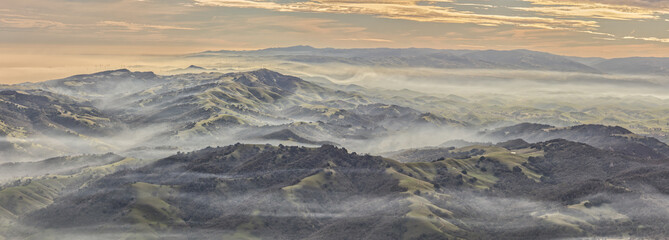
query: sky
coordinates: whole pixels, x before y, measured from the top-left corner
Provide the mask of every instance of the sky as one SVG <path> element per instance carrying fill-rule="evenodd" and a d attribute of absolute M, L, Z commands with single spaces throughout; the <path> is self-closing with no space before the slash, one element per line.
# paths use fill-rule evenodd
<path fill-rule="evenodd" d="M 271 1 L 249 0 L 2 0 L 0 7 L 0 83 L 13 83 L 27 81 L 38 81 L 106 68 L 117 68 L 149 61 L 155 61 L 161 57 L 211 50 L 243 50 L 300 45 L 310 45 L 315 47 L 362 48 L 384 47 L 399 48 L 415 47 L 449 49 L 527 49 L 564 55 L 606 58 L 640 56 L 669 57 L 669 0 L 446 0 L 424 1 L 380 0 L 363 1 L 341 0 L 277 0 Z"/>

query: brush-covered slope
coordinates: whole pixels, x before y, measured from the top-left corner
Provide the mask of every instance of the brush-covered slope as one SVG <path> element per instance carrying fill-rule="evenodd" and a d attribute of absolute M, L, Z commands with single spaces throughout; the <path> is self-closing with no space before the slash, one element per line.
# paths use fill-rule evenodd
<path fill-rule="evenodd" d="M 655 138 L 638 135 L 624 128 L 616 126 L 592 125 L 580 125 L 561 128 L 540 124 L 523 123 L 513 126 L 505 127 L 482 133 L 485 136 L 498 141 L 504 141 L 519 138 L 521 138 L 529 142 L 537 142 L 560 138 L 588 144 L 599 148 L 617 151 L 628 155 L 632 155 L 645 158 L 662 159 L 669 159 L 669 146 Z"/>
<path fill-rule="evenodd" d="M 331 145 L 336 143 L 334 143 L 325 141 L 315 141 L 301 136 L 289 129 L 285 129 L 274 132 L 261 136 L 261 139 L 272 140 L 288 141 L 298 143 L 308 144 L 315 145 L 322 145 L 327 144 Z"/>
<path fill-rule="evenodd" d="M 0 128 L 20 135 L 29 130 L 36 123 L 25 125 L 27 116 L 13 116 L 18 111 L 45 112 L 46 123 L 39 122 L 43 127 L 33 131 L 44 134 L 54 128 L 74 137 L 86 138 L 99 133 L 98 139 L 87 139 L 74 145 L 87 145 L 91 142 L 100 142 L 85 153 L 98 153 L 112 151 L 121 151 L 126 148 L 161 145 L 166 141 L 172 141 L 176 145 L 187 145 L 199 142 L 192 139 L 213 138 L 217 140 L 228 138 L 252 140 L 263 139 L 286 140 L 307 143 L 337 143 L 346 139 L 372 139 L 386 136 L 415 127 L 440 128 L 469 125 L 464 123 L 399 105 L 383 103 L 383 99 L 368 96 L 361 92 L 336 90 L 297 78 L 265 69 L 247 72 L 186 74 L 163 76 L 145 72 L 133 72 L 122 69 L 72 77 L 47 82 L 21 85 L 21 89 L 45 89 L 70 96 L 60 95 L 39 90 L 11 91 L 6 93 L 30 93 L 49 96 L 48 102 L 40 100 L 31 104 L 18 105 L 26 108 L 11 109 L 12 113 L 0 120 Z M 16 140 L 0 141 L 3 148 L 40 158 L 69 154 L 67 146 L 57 145 L 63 141 L 39 138 L 37 142 L 28 140 L 21 146 L 17 145 Z M 294 132 L 294 137 L 279 136 L 287 131 Z M 53 106 L 67 101 L 67 107 Z M 132 141 L 139 141 L 140 146 L 132 146 Z M 196 149 L 207 145 L 201 144 L 191 149 Z M 120 126 L 129 131 L 118 131 Z"/>
<path fill-rule="evenodd" d="M 109 146 L 91 138 L 94 137 L 107 136 L 123 128 L 120 121 L 92 106 L 89 102 L 83 101 L 66 96 L 38 90 L 17 91 L 13 90 L 1 90 L 0 95 L 0 149 L 7 158 L 0 160 L 8 161 L 14 158 L 19 159 L 32 159 L 69 153 L 78 146 L 83 146 L 93 149 L 108 150 Z M 68 141 L 75 144 L 67 145 Z"/>
<path fill-rule="evenodd" d="M 448 171 L 438 171 L 432 182 L 441 189 L 458 186 L 458 193 L 469 197 L 468 202 L 459 204 L 483 210 L 468 209 L 458 219 L 474 221 L 472 216 L 489 217 L 489 221 L 479 219 L 476 223 L 469 222 L 471 227 L 478 226 L 477 232 L 496 232 L 495 239 L 544 238 L 567 238 L 592 236 L 623 237 L 636 236 L 640 237 L 663 236 L 669 231 L 667 220 L 669 193 L 665 184 L 669 183 L 666 173 L 669 167 L 663 160 L 652 161 L 635 156 L 596 148 L 585 144 L 558 139 L 529 145 L 515 143 L 511 149 L 494 146 L 474 146 L 458 148 L 406 150 L 393 155 L 411 162 L 405 165 L 428 169 L 435 164 L 440 164 Z M 464 187 L 483 189 L 487 194 L 483 199 L 478 195 L 470 195 Z M 444 174 L 448 172 L 458 174 L 454 178 Z M 421 158 L 432 163 L 421 163 Z M 516 201 L 515 205 L 505 201 Z M 524 221 L 537 221 L 532 223 Z"/>
<path fill-rule="evenodd" d="M 357 103 L 365 99 L 359 99 L 355 96 L 336 92 L 298 78 L 263 69 L 251 72 L 222 74 L 212 76 L 206 76 L 209 80 L 201 80 L 201 84 L 187 87 L 173 86 L 169 84 L 160 86 L 151 93 L 146 93 L 144 97 L 128 107 L 130 111 L 126 114 L 137 115 L 137 120 L 146 123 L 175 122 L 191 121 L 198 127 L 224 119 L 230 123 L 234 118 L 238 125 L 242 123 L 259 125 L 269 121 L 285 121 L 287 120 L 273 113 L 285 107 L 300 103 L 319 101 L 330 98 L 339 98 Z M 191 75 L 192 78 L 200 75 Z"/>
<path fill-rule="evenodd" d="M 175 135 L 183 139 L 196 136 L 215 135 L 233 128 L 244 128 L 251 132 L 241 137 L 256 139 L 275 132 L 288 129 L 298 135 L 309 136 L 325 136 L 310 140 L 317 141 L 329 140 L 351 136 L 358 138 L 369 138 L 385 134 L 389 131 L 401 130 L 414 126 L 428 126 L 435 127 L 462 126 L 467 124 L 442 117 L 435 114 L 421 112 L 411 108 L 380 103 L 375 103 L 376 99 L 357 93 L 330 89 L 304 80 L 265 69 L 255 71 L 236 73 L 219 74 L 213 73 L 189 74 L 166 77 L 165 83 L 156 86 L 147 91 L 131 94 L 127 99 L 138 99 L 117 110 L 132 126 L 150 126 L 158 124 L 170 124 L 175 131 L 166 134 Z M 325 125 L 321 128 L 314 128 L 307 131 L 291 127 L 305 123 L 320 121 Z"/>
<path fill-rule="evenodd" d="M 371 139 L 387 136 L 392 133 L 427 128 L 435 129 L 453 127 L 464 127 L 468 124 L 429 113 L 423 113 L 411 108 L 394 105 L 376 103 L 374 104 L 361 104 L 346 108 L 329 107 L 324 105 L 304 104 L 289 108 L 281 112 L 284 116 L 303 121 L 299 123 L 279 125 L 264 128 L 271 129 L 280 128 L 287 129 L 305 136 L 317 136 L 324 139 Z M 321 136 L 325 133 L 329 136 Z"/>
<path fill-rule="evenodd" d="M 58 159 L 50 159 L 34 164 L 14 166 L 8 167 L 18 171 L 17 166 L 22 170 L 29 169 L 37 165 L 52 167 L 54 171 L 49 174 L 38 176 L 21 177 L 0 185 L 0 238 L 7 239 L 21 238 L 34 234 L 36 230 L 20 223 L 21 219 L 29 214 L 52 204 L 59 198 L 77 191 L 88 184 L 94 182 L 100 178 L 124 168 L 130 168 L 145 165 L 144 161 L 131 158 L 124 158 L 111 154 L 104 155 L 93 155 L 78 157 L 66 157 Z M 72 168 L 66 171 L 58 171 L 61 166 L 68 165 L 83 165 L 81 161 L 86 161 L 86 166 Z M 46 237 L 59 239 L 68 238 L 61 235 L 55 236 L 46 234 L 42 239 Z M 46 169 L 40 169 L 37 174 Z"/>
<path fill-rule="evenodd" d="M 90 155 L 70 156 L 50 158 L 45 160 L 33 162 L 13 162 L 0 164 L 0 181 L 21 177 L 32 177 L 53 174 L 57 175 L 70 173 L 79 171 L 82 168 L 111 164 L 125 158 L 112 153 L 101 155 Z"/>
<path fill-rule="evenodd" d="M 117 227 L 144 234 L 175 234 L 186 233 L 191 236 L 210 237 L 214 234 L 223 238 L 252 237 L 283 239 L 308 238 L 317 239 L 354 238 L 364 235 L 372 239 L 402 238 L 408 224 L 413 224 L 410 216 L 404 216 L 412 213 L 410 198 L 415 190 L 430 191 L 432 187 L 430 183 L 408 177 L 398 171 L 413 172 L 394 161 L 377 157 L 356 155 L 331 146 L 314 149 L 263 145 L 236 145 L 220 148 L 210 148 L 186 154 L 178 154 L 137 170 L 122 171 L 108 176 L 87 188 L 31 215 L 27 220 L 41 227 L 62 229 L 71 227 L 84 228 L 89 227 L 91 231 L 113 231 Z M 425 225 L 424 233 L 434 237 L 444 233 L 439 228 L 451 226 L 448 222 L 436 221 L 421 221 L 419 225 Z M 396 216 L 385 219 L 378 221 L 383 216 Z M 425 212 L 416 212 L 418 218 Z M 343 233 L 341 229 L 349 229 L 348 233 Z M 72 208 L 72 203 L 78 203 L 76 208 Z"/>
<path fill-rule="evenodd" d="M 117 70 L 107 71 L 91 74 L 84 74 L 72 76 L 67 78 L 37 83 L 22 84 L 26 87 L 35 88 L 83 99 L 94 101 L 103 101 L 111 97 L 121 97 L 131 92 L 138 91 L 142 89 L 146 89 L 161 83 L 163 79 L 152 72 L 132 72 L 126 69 L 121 69 Z"/>
<path fill-rule="evenodd" d="M 0 124 L 9 127 L 11 126 L 15 130 L 20 129 L 25 132 L 30 133 L 41 133 L 45 134 L 54 133 L 66 133 L 71 132 L 94 135 L 97 134 L 104 134 L 114 130 L 116 121 L 90 105 L 90 103 L 74 99 L 70 97 L 39 90 L 25 91 L 4 90 L 0 92 Z M 6 128 L 0 128 L 0 134 L 4 135 L 17 134 Z"/>

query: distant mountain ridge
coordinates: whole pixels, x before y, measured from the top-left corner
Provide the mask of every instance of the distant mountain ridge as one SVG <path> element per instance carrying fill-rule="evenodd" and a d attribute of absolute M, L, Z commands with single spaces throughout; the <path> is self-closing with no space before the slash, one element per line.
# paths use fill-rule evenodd
<path fill-rule="evenodd" d="M 261 56 L 298 62 L 313 63 L 336 63 L 371 66 L 396 67 L 414 67 L 490 69 L 538 70 L 591 73 L 619 73 L 653 75 L 669 74 L 669 58 L 638 57 L 605 59 L 601 58 L 583 58 L 559 55 L 522 49 L 512 50 L 460 50 L 417 48 L 366 48 L 352 49 L 318 48 L 301 45 L 297 46 L 243 51 L 207 51 L 190 55 L 190 57 L 224 55 Z"/>

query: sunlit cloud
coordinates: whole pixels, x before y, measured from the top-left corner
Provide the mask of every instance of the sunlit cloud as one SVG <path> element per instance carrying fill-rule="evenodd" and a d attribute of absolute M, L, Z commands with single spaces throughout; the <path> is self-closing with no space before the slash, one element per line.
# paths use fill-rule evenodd
<path fill-rule="evenodd" d="M 582 17 L 593 18 L 597 18 L 618 20 L 641 19 L 656 19 L 657 17 L 651 12 L 634 12 L 622 11 L 615 9 L 595 6 L 587 5 L 571 5 L 567 6 L 557 6 L 541 7 L 519 8 L 514 9 L 520 10 L 536 12 L 547 15 L 556 16 Z"/>
<path fill-rule="evenodd" d="M 665 43 L 669 43 L 669 38 L 665 38 L 649 37 L 641 37 L 629 36 L 625 36 L 624 39 L 629 39 L 640 40 L 658 42 Z"/>
<path fill-rule="evenodd" d="M 16 28 L 21 29 L 52 29 L 65 30 L 82 29 L 87 28 L 92 29 L 109 30 L 133 32 L 163 30 L 196 30 L 193 28 L 164 25 L 140 24 L 121 21 L 101 21 L 94 24 L 81 23 L 75 24 L 67 24 L 62 22 L 43 19 L 30 18 L 19 15 L 11 15 L 10 17 L 0 18 L 0 27 Z"/>
<path fill-rule="evenodd" d="M 637 7 L 660 10 L 662 9 L 666 10 L 669 9 L 669 1 L 663 0 L 570 0 L 574 2 L 597 3 L 604 4 L 624 6 Z"/>
<path fill-rule="evenodd" d="M 421 22 L 454 23 L 469 23 L 484 26 L 495 26 L 506 25 L 550 29 L 590 29 L 598 27 L 597 22 L 585 20 L 563 19 L 544 17 L 531 17 L 488 14 L 479 14 L 467 11 L 459 11 L 452 8 L 433 5 L 418 5 L 411 1 L 370 1 L 366 2 L 338 1 L 334 0 L 280 3 L 276 2 L 249 0 L 195 0 L 198 5 L 243 8 L 256 8 L 272 10 L 282 12 L 305 12 L 351 14 L 371 15 L 383 18 L 407 20 Z"/>
<path fill-rule="evenodd" d="M 465 6 L 472 6 L 486 8 L 493 8 L 498 7 L 493 5 L 488 4 L 472 3 L 459 3 L 455 2 L 454 5 Z"/>
<path fill-rule="evenodd" d="M 585 31 L 579 31 L 579 32 L 591 34 L 595 35 L 604 36 L 610 38 L 617 37 L 613 34 L 600 32 L 584 30 Z"/>
<path fill-rule="evenodd" d="M 81 67 L 93 62 L 110 62 L 119 66 L 132 60 L 91 59 L 90 54 L 150 55 L 179 54 L 221 49 L 245 50 L 296 45 L 310 45 L 316 47 L 351 48 L 399 48 L 490 49 L 507 50 L 520 48 L 575 56 L 619 57 L 644 56 L 669 57 L 669 0 L 516 0 L 502 1 L 480 0 L 250 0 L 97 0 L 22 0 L 18 1 L 3 1 L 0 8 L 0 53 L 13 57 L 0 58 L 0 81 L 33 81 L 37 79 L 57 78 L 82 72 Z M 35 66 L 37 61 L 44 71 L 24 70 Z M 64 61 L 63 53 L 70 54 L 73 61 Z M 75 65 L 78 69 L 65 71 Z"/>
<path fill-rule="evenodd" d="M 285 16 L 268 16 L 264 17 L 256 17 L 245 19 L 245 24 L 253 26 L 278 27 L 295 33 L 314 34 L 348 34 L 364 32 L 366 29 L 362 27 L 358 27 L 342 24 L 334 20 L 318 18 L 308 18 Z"/>
<path fill-rule="evenodd" d="M 61 29 L 66 27 L 66 24 L 61 22 L 46 20 L 39 19 L 23 18 L 13 18 L 0 18 L 0 26 L 8 27 L 13 28 L 26 28 L 49 29 Z"/>
<path fill-rule="evenodd" d="M 391 40 L 386 39 L 370 38 L 347 38 L 343 39 L 337 39 L 335 40 L 344 41 L 362 41 L 379 42 L 394 42 Z"/>
<path fill-rule="evenodd" d="M 626 37 L 608 26 L 602 28 L 600 20 L 633 21 L 647 29 L 655 23 L 640 22 L 644 20 L 662 21 L 666 10 L 663 5 L 653 1 L 641 0 L 627 2 L 612 0 L 568 0 L 564 1 L 548 0 L 518 0 L 531 4 L 525 7 L 514 7 L 500 3 L 489 2 L 481 3 L 455 0 L 429 1 L 374 0 L 370 1 L 333 0 L 275 1 L 253 0 L 193 0 L 197 6 L 204 6 L 234 8 L 248 8 L 263 9 L 286 13 L 300 12 L 319 13 L 351 14 L 373 16 L 379 18 L 407 20 L 417 22 L 460 24 L 473 24 L 483 27 L 494 27 L 509 26 L 521 29 L 543 29 L 553 31 L 557 33 L 564 32 L 583 33 L 591 35 L 590 39 L 594 42 L 599 41 L 607 42 L 628 39 L 666 43 L 666 38 L 661 36 L 645 37 Z M 350 37 L 336 40 L 379 42 L 392 42 L 392 39 L 373 40 L 378 38 L 370 38 Z M 497 38 L 496 33 L 481 33 L 491 39 Z M 491 9 L 504 9 L 506 10 L 481 11 L 475 10 L 480 8 Z M 474 7 L 474 10 L 463 10 L 459 7 Z M 543 41 L 551 42 L 550 37 Z M 537 41 L 541 39 L 532 39 Z"/>
<path fill-rule="evenodd" d="M 618 20 L 649 19 L 655 19 L 660 18 L 655 14 L 661 9 L 652 9 L 641 7 L 626 5 L 617 5 L 593 2 L 573 1 L 538 0 L 537 0 L 526 0 L 535 6 L 527 7 L 519 7 L 514 9 L 519 10 L 535 12 L 550 16 L 563 16 L 572 17 L 595 18 Z"/>
<path fill-rule="evenodd" d="M 97 23 L 97 26 L 106 27 L 117 27 L 124 31 L 136 32 L 148 30 L 195 30 L 194 28 L 180 27 L 176 26 L 158 25 L 152 25 L 132 23 L 120 21 L 102 21 Z"/>

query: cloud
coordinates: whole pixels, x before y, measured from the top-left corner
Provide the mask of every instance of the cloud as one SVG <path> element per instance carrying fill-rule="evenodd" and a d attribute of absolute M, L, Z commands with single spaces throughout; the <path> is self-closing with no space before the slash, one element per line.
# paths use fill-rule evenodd
<path fill-rule="evenodd" d="M 463 3 L 455 1 L 429 1 L 425 2 L 411 1 L 387 0 L 358 1 L 344 0 L 308 0 L 296 2 L 253 0 L 193 0 L 198 6 L 212 6 L 238 8 L 250 8 L 265 9 L 280 12 L 297 12 L 320 13 L 354 14 L 375 16 L 381 18 L 406 20 L 417 22 L 451 23 L 458 24 L 472 24 L 495 27 L 504 26 L 512 26 L 522 29 L 544 29 L 559 32 L 568 32 L 583 33 L 593 35 L 592 39 L 609 41 L 625 39 L 611 33 L 600 26 L 598 19 L 631 21 L 646 20 L 654 20 L 661 19 L 661 15 L 668 12 L 659 1 L 639 0 L 626 4 L 622 1 L 608 0 L 569 0 L 565 1 L 547 0 L 523 0 L 531 4 L 526 7 L 508 7 L 501 4 L 492 5 Z M 490 13 L 457 10 L 456 6 L 470 5 L 488 8 L 506 8 L 514 13 L 503 14 L 499 11 Z M 362 37 L 335 39 L 340 41 L 393 42 L 382 38 Z M 627 39 L 660 42 L 666 43 L 665 39 L 660 37 L 632 38 Z M 520 14 L 524 12 L 529 14 Z"/>
<path fill-rule="evenodd" d="M 597 22 L 584 20 L 570 19 L 560 19 L 544 17 L 531 17 L 488 14 L 479 14 L 467 11 L 459 11 L 452 8 L 433 5 L 420 5 L 410 1 L 370 1 L 364 2 L 341 0 L 312 1 L 283 3 L 257 0 L 195 0 L 197 5 L 242 8 L 255 8 L 272 10 L 282 12 L 304 12 L 373 15 L 382 18 L 397 19 L 421 22 L 456 23 L 468 23 L 486 26 L 510 25 L 524 27 L 551 29 L 592 29 L 598 27 Z"/>
<path fill-rule="evenodd" d="M 27 18 L 19 18 L 11 17 L 9 18 L 0 18 L 0 26 L 15 28 L 26 28 L 49 29 L 61 29 L 66 27 L 67 25 L 61 22 L 47 20 Z"/>
<path fill-rule="evenodd" d="M 120 28 L 124 31 L 135 32 L 151 30 L 194 30 L 194 28 L 181 27 L 177 26 L 157 25 L 152 25 L 132 23 L 120 21 L 102 21 L 97 23 L 97 26 L 108 27 L 116 27 Z"/>
<path fill-rule="evenodd" d="M 622 38 L 627 39 L 640 40 L 658 42 L 665 43 L 669 43 L 669 38 L 665 38 L 649 37 L 642 37 L 630 36 L 626 36 Z"/>
<path fill-rule="evenodd" d="M 357 27 L 344 24 L 334 20 L 317 18 L 308 18 L 289 16 L 264 16 L 244 19 L 246 24 L 241 28 L 247 28 L 250 26 L 268 26 L 285 29 L 291 32 L 313 34 L 348 34 L 364 32 L 366 29 L 362 27 Z M 225 26 L 229 29 L 230 26 Z"/>
<path fill-rule="evenodd" d="M 573 1 L 591 3 L 596 3 L 614 5 L 625 6 L 640 7 L 649 9 L 664 10 L 669 9 L 669 1 L 663 0 L 571 0 Z"/>
<path fill-rule="evenodd" d="M 571 17 L 594 18 L 620 20 L 651 19 L 656 19 L 660 18 L 655 14 L 661 9 L 654 9 L 629 5 L 625 5 L 601 3 L 602 2 L 614 2 L 612 1 L 603 1 L 599 2 L 591 1 L 580 1 L 574 0 L 566 1 L 544 0 L 526 0 L 534 5 L 530 7 L 518 7 L 513 9 L 525 11 L 536 12 L 545 15 L 554 16 Z"/>
<path fill-rule="evenodd" d="M 343 39 L 337 39 L 335 40 L 344 41 L 363 41 L 380 42 L 394 42 L 391 40 L 384 39 L 370 38 L 347 38 Z"/>
<path fill-rule="evenodd" d="M 67 24 L 62 22 L 44 19 L 31 18 L 21 15 L 9 15 L 8 17 L 0 18 L 0 26 L 12 28 L 29 29 L 53 29 L 62 30 L 82 29 L 86 28 L 90 29 L 109 28 L 119 31 L 136 32 L 144 31 L 167 30 L 196 30 L 193 28 L 164 25 L 158 25 L 140 24 L 121 21 L 101 21 L 94 24 L 86 24 L 82 23 L 76 24 Z"/>

